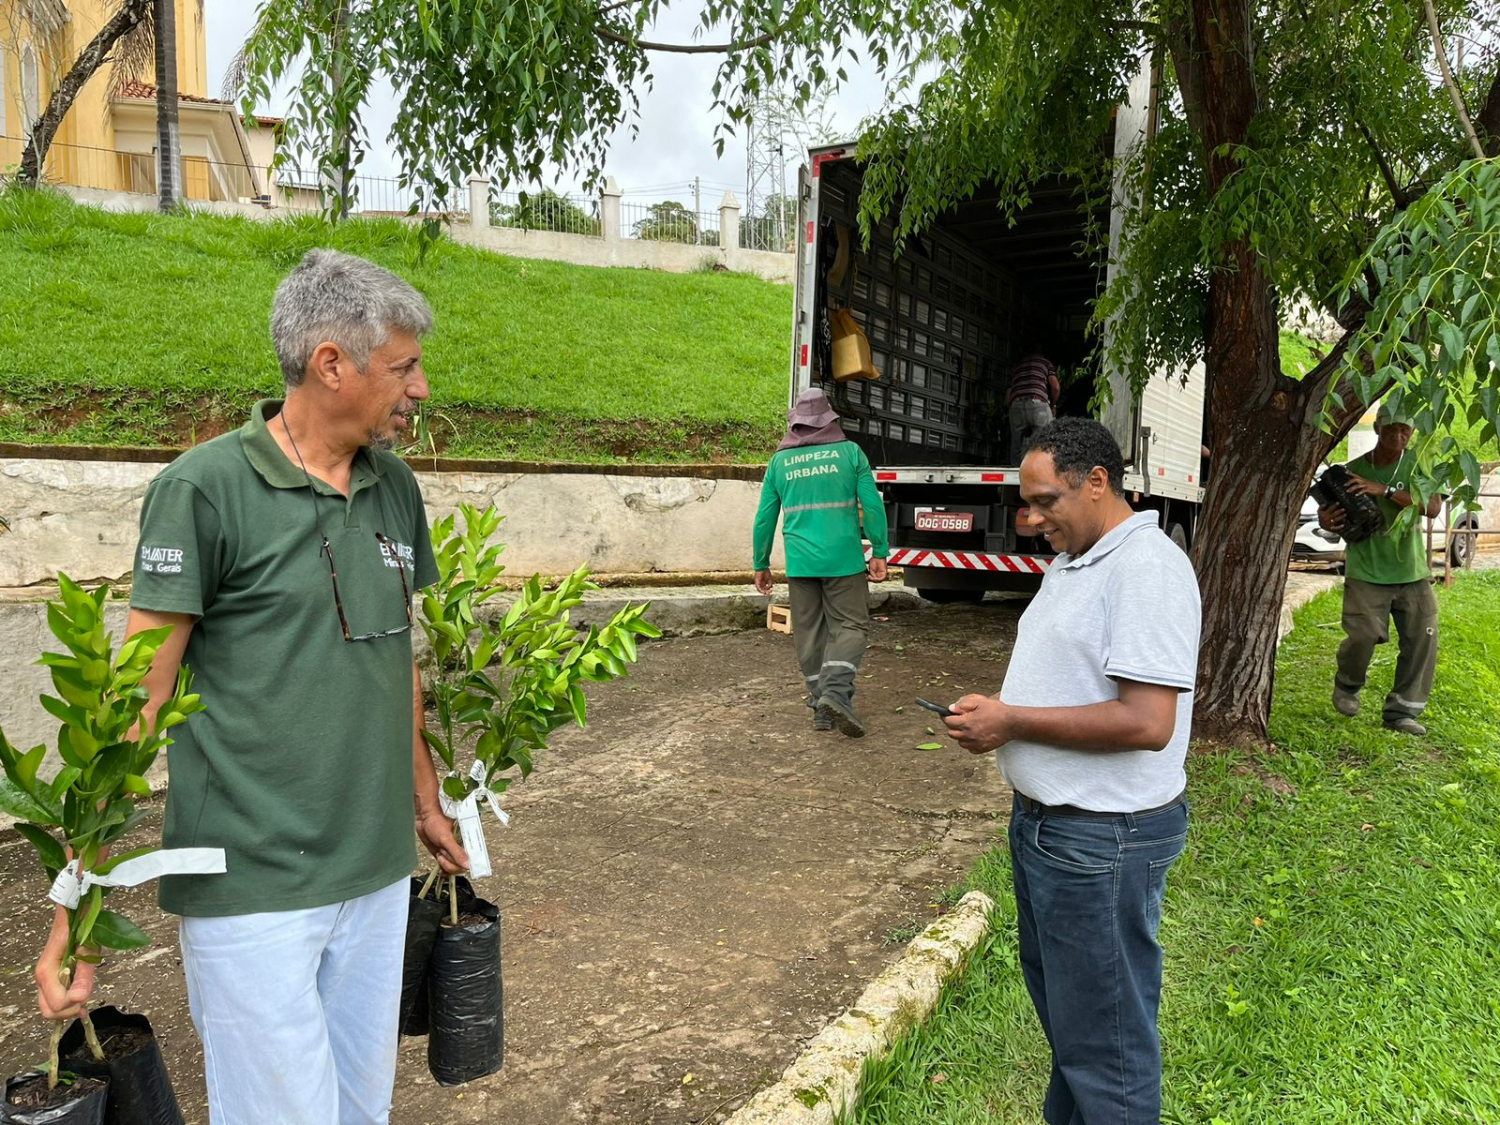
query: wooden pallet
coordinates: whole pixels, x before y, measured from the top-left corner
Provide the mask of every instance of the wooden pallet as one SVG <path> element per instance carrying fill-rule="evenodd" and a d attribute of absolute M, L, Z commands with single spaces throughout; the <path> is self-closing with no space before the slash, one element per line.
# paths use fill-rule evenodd
<path fill-rule="evenodd" d="M 789 606 L 770 603 L 767 608 L 767 616 L 766 627 L 770 630 L 790 635 L 793 631 Z"/>

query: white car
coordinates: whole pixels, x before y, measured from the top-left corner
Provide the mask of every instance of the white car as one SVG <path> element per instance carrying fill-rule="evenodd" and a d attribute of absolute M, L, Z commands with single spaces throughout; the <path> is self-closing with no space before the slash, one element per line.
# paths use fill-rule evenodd
<path fill-rule="evenodd" d="M 1446 551 L 1451 566 L 1456 569 L 1469 566 L 1474 557 L 1480 525 L 1478 512 L 1457 510 L 1446 500 L 1442 512 L 1432 523 L 1431 542 L 1434 555 Z M 1340 536 L 1319 527 L 1317 517 L 1318 508 L 1316 500 L 1309 496 L 1303 502 L 1292 549 L 1292 560 L 1343 563 L 1346 545 Z M 1451 538 L 1447 532 L 1449 526 L 1454 529 Z M 1421 534 L 1427 535 L 1425 520 Z"/>

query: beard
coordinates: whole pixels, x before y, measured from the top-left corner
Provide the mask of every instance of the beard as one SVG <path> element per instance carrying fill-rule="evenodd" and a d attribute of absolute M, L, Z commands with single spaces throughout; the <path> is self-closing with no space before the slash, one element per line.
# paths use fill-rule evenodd
<path fill-rule="evenodd" d="M 393 434 L 382 434 L 378 432 L 372 432 L 369 436 L 367 443 L 368 447 L 375 450 L 385 452 L 392 452 L 397 446 L 397 436 Z"/>

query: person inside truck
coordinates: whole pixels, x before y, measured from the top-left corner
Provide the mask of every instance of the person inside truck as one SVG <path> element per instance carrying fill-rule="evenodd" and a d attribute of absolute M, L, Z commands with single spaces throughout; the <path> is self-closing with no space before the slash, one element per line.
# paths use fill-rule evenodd
<path fill-rule="evenodd" d="M 804 390 L 788 414 L 788 431 L 767 466 L 753 532 L 753 562 L 757 591 L 769 597 L 773 590 L 770 557 L 778 516 L 782 524 L 793 638 L 816 731 L 838 730 L 848 737 L 863 737 L 866 727 L 853 708 L 856 677 L 866 650 L 870 625 L 866 581 L 884 581 L 889 553 L 885 510 L 864 451 L 847 439 L 822 389 Z M 861 532 L 861 517 L 873 553 L 867 567 Z"/>
<path fill-rule="evenodd" d="M 951 737 L 972 754 L 995 752 L 997 766 L 1014 791 L 1009 830 L 1021 971 L 1053 1055 L 1042 1117 L 1050 1124 L 1160 1121 L 1161 1055 L 1157 1020 L 1164 962 L 1158 931 L 1168 870 L 1184 849 L 1189 816 L 1184 793 L 1201 624 L 1199 588 L 1190 560 L 1159 527 L 1154 511 L 1133 512 L 1123 492 L 1123 456 L 1107 428 L 1092 420 L 1064 416 L 1037 434 L 1019 469 L 1032 524 L 1058 553 L 1020 622 L 1001 690 L 994 696 L 969 694 L 955 702 L 945 722 Z"/>
<path fill-rule="evenodd" d="M 1062 390 L 1055 366 L 1032 341 L 1027 341 L 1022 347 L 1020 357 L 1011 368 L 1005 401 L 1008 409 L 1010 433 L 1009 460 L 1018 464 L 1025 451 L 1025 441 L 1051 421 Z"/>

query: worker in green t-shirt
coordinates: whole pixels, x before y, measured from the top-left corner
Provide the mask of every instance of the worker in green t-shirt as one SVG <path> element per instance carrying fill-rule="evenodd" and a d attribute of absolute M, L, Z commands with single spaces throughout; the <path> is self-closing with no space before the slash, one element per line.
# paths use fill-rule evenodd
<path fill-rule="evenodd" d="M 1384 727 L 1416 736 L 1427 732 L 1418 719 L 1427 704 L 1433 683 L 1438 641 L 1436 600 L 1430 585 L 1428 556 L 1416 522 L 1399 534 L 1392 528 L 1398 513 L 1417 502 L 1412 487 L 1415 465 L 1405 454 L 1413 431 L 1410 416 L 1403 412 L 1398 391 L 1381 403 L 1374 426 L 1378 440 L 1373 451 L 1348 463 L 1352 490 L 1375 498 L 1385 519 L 1385 532 L 1347 545 L 1342 621 L 1346 636 L 1339 649 L 1332 701 L 1336 710 L 1350 718 L 1360 711 L 1359 697 L 1375 647 L 1388 642 L 1390 622 L 1394 620 L 1398 638 L 1398 655 L 1393 686 L 1383 704 Z M 1319 508 L 1319 524 L 1326 530 L 1339 532 L 1347 519 L 1342 507 Z M 1441 511 L 1442 497 L 1433 493 L 1426 502 L 1425 513 L 1430 519 Z"/>
<path fill-rule="evenodd" d="M 864 451 L 847 439 L 822 389 L 805 390 L 788 413 L 789 429 L 767 467 L 753 533 L 753 563 L 757 590 L 768 596 L 772 593 L 771 549 L 779 516 L 782 524 L 794 641 L 817 730 L 837 729 L 848 737 L 862 737 L 866 727 L 852 706 L 856 676 L 868 644 L 869 623 L 866 582 L 885 580 L 888 550 L 886 513 Z M 861 519 L 873 551 L 867 567 L 861 533 Z"/>

